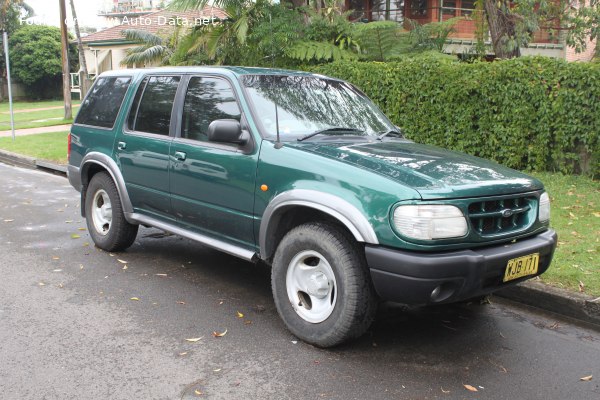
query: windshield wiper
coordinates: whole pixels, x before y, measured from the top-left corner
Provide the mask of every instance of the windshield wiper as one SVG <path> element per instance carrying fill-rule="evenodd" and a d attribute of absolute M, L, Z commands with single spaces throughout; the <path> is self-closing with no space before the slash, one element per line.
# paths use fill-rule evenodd
<path fill-rule="evenodd" d="M 297 139 L 297 141 L 302 141 L 310 138 L 320 134 L 324 134 L 338 132 L 342 131 L 359 132 L 364 132 L 363 130 L 355 128 L 343 127 L 331 127 L 333 128 L 329 128 L 316 131 L 306 135 Z"/>
<path fill-rule="evenodd" d="M 380 141 L 385 137 L 389 135 L 395 135 L 400 138 L 404 138 L 404 136 L 400 129 L 391 129 L 382 133 L 377 136 L 377 140 L 381 140 Z"/>

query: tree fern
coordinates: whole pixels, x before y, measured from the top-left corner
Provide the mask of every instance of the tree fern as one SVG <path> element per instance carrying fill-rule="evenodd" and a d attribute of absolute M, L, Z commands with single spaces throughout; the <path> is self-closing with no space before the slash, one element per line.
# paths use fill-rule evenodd
<path fill-rule="evenodd" d="M 347 50 L 341 49 L 335 44 L 328 42 L 306 41 L 301 41 L 287 49 L 287 56 L 293 59 L 301 61 L 332 61 L 358 59 L 357 55 Z"/>
<path fill-rule="evenodd" d="M 392 50 L 398 43 L 398 34 L 401 28 L 398 23 L 391 21 L 378 21 L 364 24 L 357 24 L 355 30 L 355 36 L 360 44 L 360 47 L 365 58 L 377 61 L 385 61 Z"/>

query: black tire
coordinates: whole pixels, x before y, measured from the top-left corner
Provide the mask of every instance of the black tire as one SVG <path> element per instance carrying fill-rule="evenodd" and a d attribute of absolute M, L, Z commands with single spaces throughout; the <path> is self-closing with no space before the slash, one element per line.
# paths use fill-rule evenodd
<path fill-rule="evenodd" d="M 101 172 L 94 175 L 87 188 L 85 204 L 86 220 L 89 233 L 97 247 L 107 251 L 121 251 L 131 246 L 135 240 L 139 226 L 128 223 L 124 216 L 122 204 L 115 184 L 110 176 L 106 172 Z M 95 209 L 101 214 L 100 210 L 105 203 L 107 197 L 110 203 L 112 213 L 109 223 L 107 217 L 98 214 L 94 214 Z"/>
<path fill-rule="evenodd" d="M 331 347 L 360 336 L 370 327 L 377 309 L 377 301 L 362 248 L 342 230 L 333 225 L 324 223 L 306 223 L 295 228 L 286 234 L 279 244 L 275 253 L 272 269 L 272 290 L 278 312 L 288 329 L 301 340 L 319 347 Z M 316 264 L 329 266 L 336 280 L 325 280 L 329 291 L 324 300 L 320 300 L 308 293 L 316 288 L 296 291 L 294 274 L 290 272 L 292 285 L 288 283 L 288 270 L 293 271 L 299 269 L 293 265 L 309 266 Z M 328 316 L 319 315 L 316 321 L 310 322 L 306 317 L 312 318 L 312 303 L 315 299 L 320 305 L 325 300 L 331 305 Z M 312 251 L 324 258 L 325 264 L 318 256 L 311 260 Z M 304 256 L 306 261 L 296 262 Z M 298 303 L 294 308 L 293 301 Z M 288 284 L 291 289 L 288 294 Z"/>

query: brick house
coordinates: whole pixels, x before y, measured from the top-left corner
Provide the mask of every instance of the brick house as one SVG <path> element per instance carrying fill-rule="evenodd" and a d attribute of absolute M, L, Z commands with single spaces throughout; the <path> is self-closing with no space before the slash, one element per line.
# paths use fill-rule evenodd
<path fill-rule="evenodd" d="M 451 34 L 445 51 L 458 54 L 467 52 L 475 42 L 475 34 L 477 17 L 475 7 L 475 0 L 345 0 L 345 8 L 353 11 L 350 17 L 354 20 L 374 21 L 383 20 L 393 20 L 401 22 L 408 18 L 423 24 L 436 21 L 441 21 L 456 17 L 465 17 L 460 21 L 454 27 L 455 31 Z M 520 49 L 523 55 L 541 55 L 564 59 L 571 61 L 588 61 L 592 59 L 595 51 L 596 43 L 590 41 L 585 52 L 577 54 L 574 49 L 566 45 L 564 38 L 552 31 L 543 29 L 534 33 L 532 41 L 527 48 Z"/>

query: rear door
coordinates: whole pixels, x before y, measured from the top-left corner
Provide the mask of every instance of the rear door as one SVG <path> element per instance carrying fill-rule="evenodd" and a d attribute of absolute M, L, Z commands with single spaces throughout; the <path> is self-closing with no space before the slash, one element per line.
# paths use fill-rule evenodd
<path fill-rule="evenodd" d="M 237 97 L 233 87 L 227 79 L 217 76 L 201 75 L 190 77 L 185 95 L 182 92 L 183 104 L 179 131 L 170 148 L 171 162 L 170 167 L 171 199 L 174 212 L 179 223 L 189 229 L 204 233 L 239 246 L 254 250 L 255 244 L 253 229 L 253 214 L 255 179 L 257 160 L 256 146 L 241 148 L 237 145 L 209 142 L 207 136 L 208 125 L 216 119 L 235 119 L 242 122 L 242 129 L 246 128 Z"/>
<path fill-rule="evenodd" d="M 169 152 L 175 129 L 173 106 L 182 77 L 178 75 L 151 75 L 144 78 L 138 88 L 130 109 L 126 123 L 120 135 L 117 139 L 116 154 L 135 213 L 136 212 L 165 219 L 172 219 L 169 191 Z"/>

